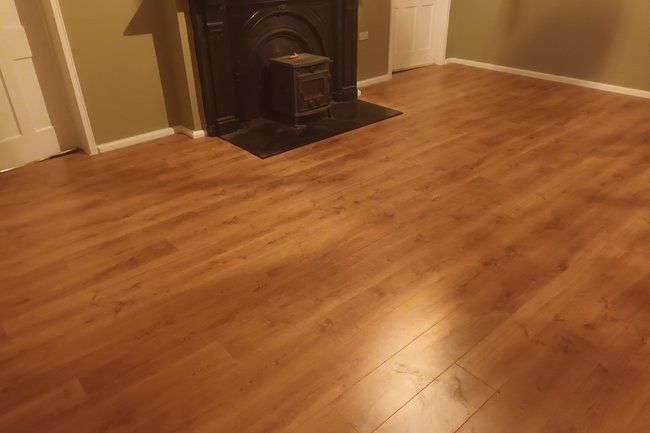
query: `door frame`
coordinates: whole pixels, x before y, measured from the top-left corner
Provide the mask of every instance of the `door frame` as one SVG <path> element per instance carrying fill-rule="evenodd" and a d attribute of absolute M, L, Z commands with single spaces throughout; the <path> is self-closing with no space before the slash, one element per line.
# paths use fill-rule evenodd
<path fill-rule="evenodd" d="M 436 22 L 434 25 L 434 40 L 437 41 L 435 49 L 434 60 L 432 64 L 441 65 L 445 64 L 451 5 L 451 0 L 436 0 Z M 388 69 L 387 74 L 389 78 L 393 76 L 393 52 L 395 47 L 393 42 L 395 29 L 394 5 L 399 0 L 390 0 L 389 54 Z"/>
<path fill-rule="evenodd" d="M 77 129 L 79 138 L 81 139 L 80 147 L 88 154 L 93 155 L 98 153 L 96 142 L 93 133 L 87 109 L 67 33 L 64 22 L 59 0 L 41 0 L 42 6 L 49 31 L 61 72 L 66 80 L 65 85 L 70 105 L 73 112 L 73 122 Z"/>

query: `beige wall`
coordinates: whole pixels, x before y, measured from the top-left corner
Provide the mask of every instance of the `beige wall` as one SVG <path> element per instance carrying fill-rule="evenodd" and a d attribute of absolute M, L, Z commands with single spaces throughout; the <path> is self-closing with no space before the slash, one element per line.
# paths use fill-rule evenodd
<path fill-rule="evenodd" d="M 165 52 L 170 70 L 170 81 L 162 83 L 175 91 L 175 97 L 170 99 L 178 106 L 178 117 L 173 125 L 181 125 L 190 129 L 199 130 L 203 128 L 199 106 L 198 96 L 200 90 L 197 86 L 199 76 L 195 76 L 193 45 L 190 35 L 191 24 L 189 20 L 189 5 L 188 0 L 151 0 L 162 7 L 161 13 L 163 20 L 162 25 L 164 34 L 167 38 L 165 42 Z"/>
<path fill-rule="evenodd" d="M 199 129 L 198 108 L 196 104 L 196 95 L 189 91 L 186 67 L 188 53 L 184 51 L 187 38 L 180 37 L 183 31 L 185 2 L 181 0 L 127 0 L 113 1 L 59 0 L 95 137 L 98 144 L 181 124 L 192 129 Z"/>
<path fill-rule="evenodd" d="M 650 1 L 646 0 L 452 0 L 451 17 L 447 56 L 473 60 L 646 90 L 650 90 Z"/>
<path fill-rule="evenodd" d="M 385 75 L 388 70 L 388 66 L 390 23 L 390 0 L 359 0 L 359 32 L 369 31 L 369 39 L 365 41 L 359 41 L 358 50 L 358 79 L 363 80 L 374 77 Z"/>

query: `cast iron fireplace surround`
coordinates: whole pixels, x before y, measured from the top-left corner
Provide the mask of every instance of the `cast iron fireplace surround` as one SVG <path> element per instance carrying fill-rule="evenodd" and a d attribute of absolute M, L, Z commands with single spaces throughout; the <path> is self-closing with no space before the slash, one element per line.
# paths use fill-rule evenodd
<path fill-rule="evenodd" d="M 358 0 L 190 0 L 190 9 L 195 37 L 195 47 L 201 80 L 203 101 L 208 135 L 217 136 L 230 133 L 239 129 L 243 123 L 257 118 L 271 110 L 271 100 L 268 67 L 269 59 L 294 53 L 309 53 L 332 58 L 332 96 L 335 101 L 354 101 L 357 97 L 357 42 Z"/>

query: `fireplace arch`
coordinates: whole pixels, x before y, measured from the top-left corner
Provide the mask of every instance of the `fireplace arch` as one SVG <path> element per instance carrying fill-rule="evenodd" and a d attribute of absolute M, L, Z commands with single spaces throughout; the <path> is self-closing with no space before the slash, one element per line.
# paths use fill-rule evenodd
<path fill-rule="evenodd" d="M 238 100 L 238 118 L 243 121 L 251 120 L 262 114 L 267 114 L 271 109 L 270 81 L 268 64 L 270 59 L 295 53 L 310 53 L 329 57 L 332 53 L 325 25 L 317 14 L 310 8 L 300 5 L 281 5 L 277 7 L 260 10 L 251 17 L 242 28 L 237 37 L 244 41 L 244 49 L 234 53 L 234 75 L 237 94 L 241 96 Z"/>

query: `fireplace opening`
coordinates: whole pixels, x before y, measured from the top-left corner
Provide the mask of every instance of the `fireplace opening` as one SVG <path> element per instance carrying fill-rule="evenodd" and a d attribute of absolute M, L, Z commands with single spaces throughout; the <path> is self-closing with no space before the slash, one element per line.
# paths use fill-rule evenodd
<path fill-rule="evenodd" d="M 263 158 L 381 120 L 401 113 L 357 100 L 357 40 L 358 0 L 190 0 L 190 10 L 208 135 L 221 137 Z"/>
<path fill-rule="evenodd" d="M 229 24 L 234 27 L 231 32 L 237 42 L 232 43 L 234 66 L 235 85 L 238 93 L 238 117 L 245 121 L 253 119 L 261 115 L 268 115 L 272 113 L 272 84 L 270 76 L 271 59 L 291 55 L 295 53 L 308 53 L 325 56 L 331 50 L 325 25 L 316 13 L 303 5 L 287 5 L 282 3 L 275 7 L 248 8 L 244 7 L 232 7 Z M 242 24 L 242 17 L 248 16 L 248 20 Z"/>

